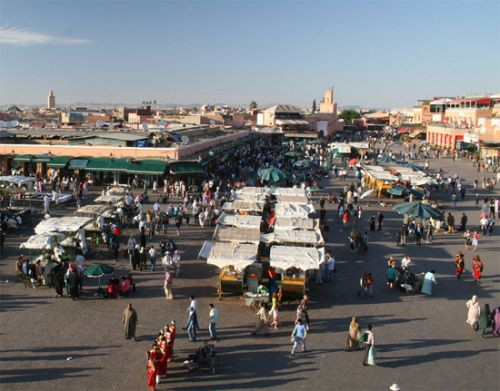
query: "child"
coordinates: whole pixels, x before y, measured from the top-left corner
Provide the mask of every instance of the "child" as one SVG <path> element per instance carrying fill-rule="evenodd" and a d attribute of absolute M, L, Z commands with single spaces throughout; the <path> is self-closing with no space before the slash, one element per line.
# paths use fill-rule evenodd
<path fill-rule="evenodd" d="M 279 329 L 279 313 L 277 295 L 276 293 L 273 293 L 272 300 L 272 306 L 268 314 L 272 316 L 272 321 L 269 325 L 275 329 Z"/>

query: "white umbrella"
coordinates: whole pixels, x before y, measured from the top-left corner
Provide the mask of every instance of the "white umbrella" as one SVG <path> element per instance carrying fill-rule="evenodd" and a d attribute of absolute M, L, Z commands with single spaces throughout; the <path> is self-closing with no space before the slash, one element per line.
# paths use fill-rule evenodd
<path fill-rule="evenodd" d="M 376 193 L 376 190 L 367 190 L 369 191 L 365 191 L 360 197 L 360 199 L 363 199 Z"/>

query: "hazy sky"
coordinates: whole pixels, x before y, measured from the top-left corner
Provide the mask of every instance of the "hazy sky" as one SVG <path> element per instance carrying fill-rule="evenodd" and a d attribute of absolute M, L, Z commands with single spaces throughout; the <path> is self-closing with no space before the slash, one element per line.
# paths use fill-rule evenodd
<path fill-rule="evenodd" d="M 399 107 L 413 105 L 419 99 L 442 95 L 458 95 L 500 91 L 500 1 L 387 0 L 383 1 L 231 1 L 111 1 L 42 1 L 0 0 L 0 103 L 45 104 L 48 90 L 53 88 L 58 103 L 87 102 L 119 102 L 136 103 L 146 99 L 184 104 L 193 102 L 243 104 L 255 99 L 259 104 L 284 103 L 309 106 L 314 98 L 319 99 L 328 86 L 333 84 L 338 104 L 380 107 Z"/>

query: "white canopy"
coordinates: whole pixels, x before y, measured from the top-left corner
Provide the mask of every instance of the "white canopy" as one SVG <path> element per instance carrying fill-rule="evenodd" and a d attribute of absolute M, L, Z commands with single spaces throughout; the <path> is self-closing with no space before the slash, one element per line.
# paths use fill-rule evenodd
<path fill-rule="evenodd" d="M 270 265 L 285 270 L 294 267 L 303 270 L 319 269 L 320 264 L 324 262 L 325 253 L 324 248 L 319 249 L 314 248 L 287 246 L 272 246 L 270 253 Z"/>
<path fill-rule="evenodd" d="M 37 234 L 32 236 L 25 242 L 20 245 L 20 248 L 34 250 L 46 250 L 51 249 L 55 245 L 56 241 L 60 242 L 66 238 L 64 234 L 57 232 L 43 232 L 45 233 Z"/>
<path fill-rule="evenodd" d="M 118 202 L 123 199 L 123 196 L 121 195 L 101 195 L 94 200 L 94 202 L 98 203 L 113 204 L 117 203 Z"/>
<path fill-rule="evenodd" d="M 35 233 L 39 234 L 47 232 L 75 232 L 77 231 L 92 219 L 88 217 L 81 217 L 65 216 L 67 217 L 53 218 L 49 218 L 41 221 L 35 228 Z"/>
<path fill-rule="evenodd" d="M 300 204 L 280 203 L 275 204 L 275 213 L 277 217 L 292 217 L 307 218 L 310 213 L 314 213 L 314 207 L 310 204 Z"/>
<path fill-rule="evenodd" d="M 253 195 L 260 194 L 264 195 L 269 193 L 269 188 L 265 187 L 253 187 L 247 186 L 249 187 L 244 187 L 239 189 L 235 191 L 235 194 L 246 194 Z"/>
<path fill-rule="evenodd" d="M 260 229 L 261 216 L 242 215 L 233 215 L 223 212 L 218 219 L 217 223 L 224 226 L 233 226 L 239 228 L 255 228 Z"/>
<path fill-rule="evenodd" d="M 234 193 L 232 197 L 232 201 L 235 202 L 265 202 L 265 198 L 266 194 L 260 194 L 240 193 Z"/>
<path fill-rule="evenodd" d="M 37 178 L 25 176 L 9 175 L 11 176 L 0 176 L 0 183 L 6 183 L 9 185 L 18 187 L 25 186 L 26 186 L 31 189 Z"/>
<path fill-rule="evenodd" d="M 262 212 L 264 204 L 262 203 L 246 201 L 237 201 L 233 202 L 225 202 L 222 208 L 225 211 L 237 211 L 258 212 Z"/>
<path fill-rule="evenodd" d="M 310 199 L 306 196 L 286 195 L 276 195 L 278 202 L 282 203 L 299 204 L 308 204 Z"/>
<path fill-rule="evenodd" d="M 270 188 L 270 193 L 277 196 L 292 196 L 303 197 L 307 197 L 307 194 L 305 189 L 301 188 L 294 188 L 280 187 Z"/>
<path fill-rule="evenodd" d="M 381 180 L 391 182 L 395 182 L 399 180 L 399 178 L 386 171 L 373 170 L 367 169 L 363 169 L 364 174 L 368 175 L 373 178 L 377 180 Z"/>
<path fill-rule="evenodd" d="M 76 216 L 88 217 L 92 217 L 94 218 L 110 210 L 110 206 L 98 204 L 96 205 L 89 204 L 78 209 L 75 213 Z"/>
<path fill-rule="evenodd" d="M 257 261 L 258 244 L 228 243 L 215 243 L 212 248 L 209 256 L 207 260 L 208 264 L 216 265 L 220 268 L 231 265 L 237 270 L 242 271 L 249 265 Z"/>
<path fill-rule="evenodd" d="M 272 233 L 266 234 L 261 235 L 261 241 L 265 243 L 279 243 L 300 244 L 304 244 L 319 245 L 325 243 L 319 231 L 305 230 L 276 230 Z"/>
<path fill-rule="evenodd" d="M 244 243 L 253 243 L 258 244 L 260 240 L 260 230 L 257 228 L 240 228 L 225 226 L 217 225 L 213 237 L 213 241 L 237 242 Z"/>
<path fill-rule="evenodd" d="M 125 187 L 117 186 L 113 186 L 106 190 L 106 194 L 109 195 L 119 195 L 124 196 L 126 193 L 126 189 Z"/>
<path fill-rule="evenodd" d="M 319 228 L 319 220 L 317 219 L 308 218 L 288 217 L 278 217 L 275 222 L 274 226 L 274 230 L 314 230 Z"/>
<path fill-rule="evenodd" d="M 369 147 L 368 143 L 364 142 L 351 142 L 350 141 L 349 146 L 359 149 L 369 149 Z"/>

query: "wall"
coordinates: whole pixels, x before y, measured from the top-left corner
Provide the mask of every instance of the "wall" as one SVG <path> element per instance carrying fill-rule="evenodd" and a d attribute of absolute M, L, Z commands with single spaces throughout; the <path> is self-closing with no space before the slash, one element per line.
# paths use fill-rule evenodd
<path fill-rule="evenodd" d="M 249 131 L 241 131 L 241 132 L 230 134 L 190 145 L 177 148 L 147 148 L 125 147 L 101 146 L 64 145 L 16 144 L 0 144 L 0 155 L 21 155 L 25 154 L 32 155 L 38 155 L 50 153 L 55 156 L 71 156 L 76 157 L 80 156 L 101 157 L 109 157 L 111 152 L 114 158 L 149 159 L 155 159 L 166 160 L 171 159 L 176 160 L 187 157 L 198 152 L 209 148 L 213 146 L 244 138 L 249 135 Z"/>

